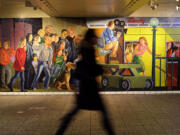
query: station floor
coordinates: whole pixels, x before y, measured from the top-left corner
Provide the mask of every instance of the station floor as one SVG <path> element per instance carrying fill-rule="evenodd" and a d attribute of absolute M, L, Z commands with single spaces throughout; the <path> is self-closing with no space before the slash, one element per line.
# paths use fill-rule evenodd
<path fill-rule="evenodd" d="M 102 95 L 106 107 L 109 113 L 109 116 L 114 128 L 116 135 L 180 135 L 180 94 L 116 94 L 108 94 Z M 74 99 L 74 95 L 14 95 L 16 96 L 10 95 L 0 95 L 0 135 L 54 135 L 62 118 L 75 104 Z M 101 122 L 101 114 L 96 111 L 91 111 L 81 110 L 74 118 L 66 131 L 65 135 L 106 135 Z"/>

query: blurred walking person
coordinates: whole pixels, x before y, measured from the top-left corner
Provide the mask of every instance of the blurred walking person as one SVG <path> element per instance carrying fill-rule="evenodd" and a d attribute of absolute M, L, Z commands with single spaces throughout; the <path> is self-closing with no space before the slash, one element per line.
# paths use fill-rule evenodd
<path fill-rule="evenodd" d="M 90 29 L 92 30 L 88 30 L 86 34 L 80 50 L 80 54 L 82 55 L 82 59 L 78 62 L 77 63 L 76 71 L 75 71 L 74 75 L 80 82 L 80 90 L 78 95 L 77 96 L 77 105 L 64 117 L 62 122 L 59 127 L 59 128 L 56 133 L 56 135 L 63 135 L 63 134 L 68 126 L 73 116 L 80 110 L 78 109 L 93 110 L 97 110 L 102 112 L 103 116 L 103 124 L 105 128 L 108 133 L 108 135 L 115 135 L 109 120 L 108 115 L 102 100 L 99 94 L 98 95 L 99 90 L 98 85 L 96 81 L 96 77 L 102 74 L 103 72 L 102 68 L 98 65 L 96 64 L 95 57 L 94 46 L 97 42 L 97 38 L 94 32 L 94 30 Z"/>

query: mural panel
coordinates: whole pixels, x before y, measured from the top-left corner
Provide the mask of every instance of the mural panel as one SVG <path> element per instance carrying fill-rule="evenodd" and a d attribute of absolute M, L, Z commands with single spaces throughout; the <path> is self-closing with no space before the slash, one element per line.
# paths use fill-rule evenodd
<path fill-rule="evenodd" d="M 0 91 L 68 91 L 75 91 L 79 89 L 79 82 L 73 75 L 74 70 L 76 67 L 76 63 L 81 59 L 81 55 L 79 53 L 80 47 L 83 40 L 85 31 L 89 28 L 95 29 L 98 38 L 96 47 L 95 48 L 96 52 L 95 56 L 98 63 L 103 66 L 104 72 L 103 76 L 97 78 L 98 81 L 102 90 L 128 90 L 151 89 L 153 86 L 167 88 L 165 87 L 172 88 L 178 87 L 179 81 L 178 60 L 180 53 L 180 35 L 180 27 L 173 31 L 169 24 L 175 22 L 177 18 L 160 18 L 160 23 L 167 23 L 168 29 L 161 26 L 157 28 L 156 41 L 156 65 L 155 69 L 156 74 L 155 79 L 155 85 L 152 81 L 152 42 L 153 44 L 152 28 L 148 25 L 150 18 L 125 18 L 101 20 L 94 19 L 94 21 L 91 19 L 86 22 L 82 19 L 69 19 L 53 18 L 17 19 L 0 19 L 0 41 L 1 45 L 0 52 Z"/>

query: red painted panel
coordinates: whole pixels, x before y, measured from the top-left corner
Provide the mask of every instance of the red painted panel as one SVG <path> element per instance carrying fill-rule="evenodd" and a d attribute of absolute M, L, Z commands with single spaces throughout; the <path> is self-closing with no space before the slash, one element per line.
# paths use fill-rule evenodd
<path fill-rule="evenodd" d="M 14 26 L 14 22 L 11 18 L 10 23 L 10 39 L 11 47 L 15 49 L 15 39 Z"/>
<path fill-rule="evenodd" d="M 172 86 L 176 87 L 177 86 L 178 74 L 178 63 L 173 63 L 173 68 L 172 70 L 171 67 L 171 63 L 167 63 L 167 74 L 168 72 L 167 79 L 167 86 L 170 87 L 171 87 L 171 71 L 173 70 L 173 77 L 172 75 L 173 78 L 173 82 Z"/>
<path fill-rule="evenodd" d="M 5 19 L 1 22 L 2 24 L 2 42 L 4 42 L 4 40 L 10 40 L 10 19 Z"/>
<path fill-rule="evenodd" d="M 16 22 L 15 25 L 15 49 L 18 47 L 19 41 L 22 37 L 25 37 L 24 26 L 24 22 Z"/>
<path fill-rule="evenodd" d="M 24 31 L 26 36 L 28 33 L 32 33 L 32 25 L 27 23 L 24 23 Z"/>

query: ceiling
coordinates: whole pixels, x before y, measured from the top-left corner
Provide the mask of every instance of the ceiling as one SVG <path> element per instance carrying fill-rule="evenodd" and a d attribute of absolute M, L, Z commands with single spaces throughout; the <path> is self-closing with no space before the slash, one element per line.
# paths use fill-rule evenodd
<path fill-rule="evenodd" d="M 129 16 L 131 17 L 180 17 L 180 11 L 177 11 L 176 9 L 176 5 L 179 3 L 175 1 L 177 0 L 160 0 L 158 1 L 159 5 L 158 8 L 156 10 L 152 10 L 148 4 L 146 4 L 140 8 L 138 9 Z"/>
<path fill-rule="evenodd" d="M 180 11 L 176 11 L 175 7 L 177 4 L 176 0 L 157 0 L 159 4 L 159 6 L 156 10 L 152 10 L 148 4 L 150 0 L 0 0 L 0 18 L 25 18 L 48 17 L 129 17 L 127 16 L 140 17 L 180 17 Z"/>
<path fill-rule="evenodd" d="M 117 17 L 128 16 L 136 10 L 145 4 L 148 3 L 149 0 L 29 0 L 33 5 L 39 8 L 49 15 L 55 17 Z"/>
<path fill-rule="evenodd" d="M 0 18 L 39 18 L 44 17 L 42 18 L 48 17 L 50 16 L 46 14 L 46 13 L 39 9 L 34 10 L 32 6 L 26 6 L 25 1 L 26 0 L 0 0 Z"/>

